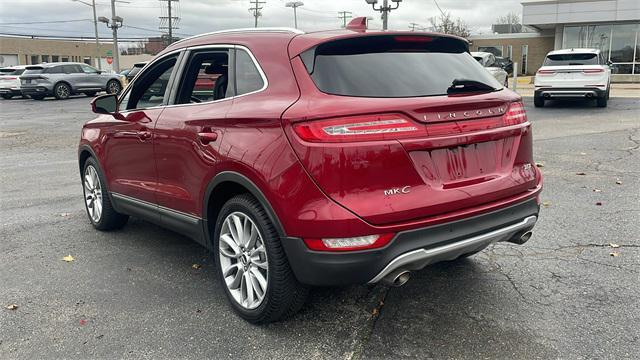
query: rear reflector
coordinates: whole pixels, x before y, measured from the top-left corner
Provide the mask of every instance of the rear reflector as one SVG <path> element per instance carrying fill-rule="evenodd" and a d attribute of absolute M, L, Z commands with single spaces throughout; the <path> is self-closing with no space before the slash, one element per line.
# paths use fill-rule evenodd
<path fill-rule="evenodd" d="M 556 73 L 556 71 L 554 70 L 538 70 L 536 74 L 539 75 L 551 75 Z"/>
<path fill-rule="evenodd" d="M 16 80 L 19 78 L 15 77 L 7 77 L 3 76 L 1 77 L 0 78 L 2 80 Z"/>
<path fill-rule="evenodd" d="M 400 114 L 385 114 L 380 115 L 356 116 L 307 122 L 294 125 L 294 130 L 303 140 L 313 142 L 347 142 L 366 141 L 385 140 L 412 137 L 420 135 L 426 135 L 425 127 L 420 127 Z"/>
<path fill-rule="evenodd" d="M 510 105 L 508 110 L 503 116 L 503 124 L 506 126 L 514 125 L 526 122 L 527 118 L 523 104 L 520 102 L 515 102 Z"/>
<path fill-rule="evenodd" d="M 370 249 L 383 247 L 389 243 L 395 235 L 393 234 L 384 234 L 380 235 L 371 235 L 347 238 L 334 238 L 312 239 L 303 239 L 309 249 L 319 251 L 350 251 Z"/>
<path fill-rule="evenodd" d="M 583 69 L 582 72 L 586 74 L 595 74 L 604 72 L 604 70 L 602 69 Z"/>

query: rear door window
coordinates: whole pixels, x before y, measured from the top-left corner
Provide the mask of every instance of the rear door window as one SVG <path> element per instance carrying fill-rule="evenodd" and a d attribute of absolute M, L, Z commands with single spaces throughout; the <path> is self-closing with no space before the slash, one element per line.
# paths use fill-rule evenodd
<path fill-rule="evenodd" d="M 543 66 L 560 66 L 583 65 L 598 65 L 599 62 L 597 54 L 593 53 L 573 53 L 569 54 L 556 54 L 546 56 Z"/>
<path fill-rule="evenodd" d="M 385 35 L 352 38 L 325 43 L 303 53 L 301 57 L 312 79 L 320 91 L 336 95 L 360 97 L 378 97 L 389 98 L 446 95 L 454 79 L 464 79 L 482 82 L 498 89 L 503 87 L 468 53 L 468 44 L 464 41 L 452 38 L 436 36 L 397 36 Z"/>
<path fill-rule="evenodd" d="M 186 70 L 183 74 L 179 92 L 175 104 L 200 103 L 223 99 L 233 96 L 233 86 L 229 86 L 229 49 L 212 49 L 193 52 L 190 57 Z"/>

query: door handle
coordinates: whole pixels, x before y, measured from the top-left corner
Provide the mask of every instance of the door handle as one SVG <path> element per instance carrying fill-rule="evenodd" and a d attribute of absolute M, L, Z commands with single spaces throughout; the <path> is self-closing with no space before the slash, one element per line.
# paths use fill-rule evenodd
<path fill-rule="evenodd" d="M 200 140 L 202 144 L 206 145 L 217 140 L 218 134 L 215 132 L 200 132 L 199 134 L 198 132 L 198 137 Z"/>
<path fill-rule="evenodd" d="M 151 132 L 149 131 L 138 131 L 137 134 L 139 138 L 139 139 L 143 140 L 143 141 L 151 138 Z"/>

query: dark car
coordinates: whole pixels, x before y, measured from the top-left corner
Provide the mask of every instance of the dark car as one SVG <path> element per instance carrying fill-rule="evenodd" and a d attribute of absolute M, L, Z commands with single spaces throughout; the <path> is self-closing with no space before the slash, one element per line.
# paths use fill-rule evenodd
<path fill-rule="evenodd" d="M 58 63 L 45 63 L 38 65 L 27 66 L 25 71 L 21 76 L 21 89 L 23 94 L 37 100 L 41 100 L 48 96 L 53 96 L 57 99 L 62 100 L 69 98 L 71 95 L 81 93 L 91 97 L 95 96 L 99 91 L 106 91 L 107 93 L 116 94 L 120 92 L 123 87 L 118 74 L 107 74 L 88 65 L 83 63 L 60 62 Z"/>
<path fill-rule="evenodd" d="M 496 61 L 496 65 L 500 67 L 507 72 L 508 75 L 512 75 L 513 71 L 513 63 L 511 59 L 503 57 L 499 57 L 495 56 Z"/>
<path fill-rule="evenodd" d="M 148 62 L 138 62 L 140 63 L 135 63 L 133 67 L 125 74 L 126 78 L 128 82 L 131 82 L 133 79 L 137 74 Z"/>
<path fill-rule="evenodd" d="M 384 283 L 402 286 L 412 273 L 432 263 L 469 256 L 498 241 L 522 244 L 528 240 L 538 216 L 542 178 L 532 157 L 532 131 L 519 95 L 503 87 L 469 54 L 467 40 L 444 34 L 407 32 L 369 31 L 355 24 L 340 31 L 308 33 L 286 29 L 262 29 L 229 31 L 200 35 L 174 43 L 148 63 L 119 97 L 107 95 L 93 99 L 92 108 L 100 116 L 84 125 L 79 148 L 79 163 L 88 218 L 98 231 L 124 227 L 129 216 L 141 217 L 191 237 L 214 253 L 217 277 L 233 309 L 249 322 L 262 323 L 281 319 L 298 311 L 311 286 Z"/>

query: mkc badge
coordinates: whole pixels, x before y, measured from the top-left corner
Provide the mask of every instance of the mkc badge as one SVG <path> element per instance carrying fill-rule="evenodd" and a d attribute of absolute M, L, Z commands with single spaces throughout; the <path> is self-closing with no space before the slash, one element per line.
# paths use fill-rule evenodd
<path fill-rule="evenodd" d="M 492 107 L 494 108 L 477 109 L 479 110 L 469 111 L 445 112 L 441 112 L 426 114 L 423 117 L 424 121 L 440 121 L 460 119 L 469 119 L 482 117 L 486 117 L 496 115 L 501 115 L 506 111 L 505 107 Z"/>
<path fill-rule="evenodd" d="M 410 191 L 410 187 L 412 186 L 405 186 L 401 188 L 393 188 L 388 190 L 384 190 L 384 195 L 387 196 L 403 194 L 408 194 Z"/>

